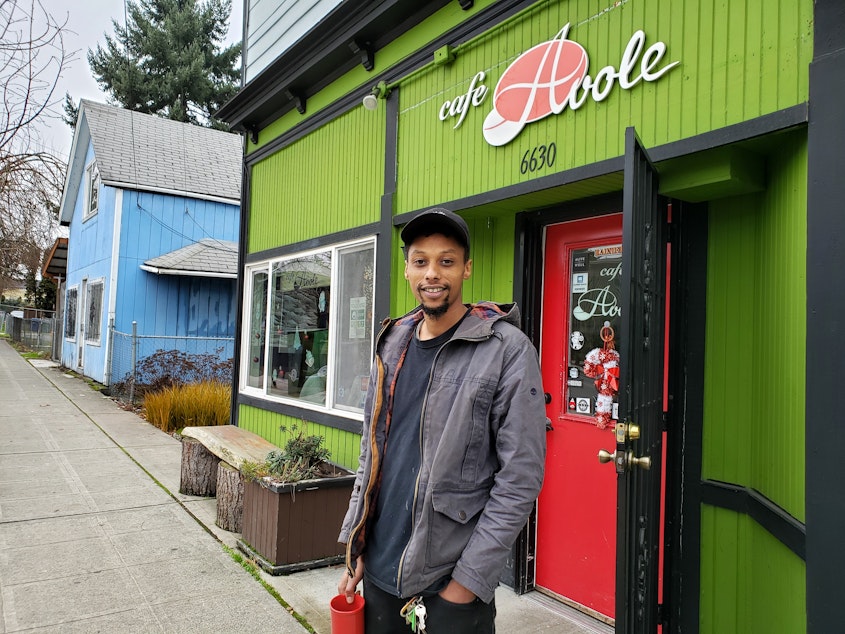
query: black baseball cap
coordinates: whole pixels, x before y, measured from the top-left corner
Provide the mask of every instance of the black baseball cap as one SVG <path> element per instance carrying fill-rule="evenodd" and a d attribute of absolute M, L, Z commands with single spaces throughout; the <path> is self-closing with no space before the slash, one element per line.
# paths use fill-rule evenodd
<path fill-rule="evenodd" d="M 432 208 L 419 213 L 407 222 L 401 231 L 400 236 L 406 248 L 419 236 L 427 236 L 436 233 L 453 236 L 463 246 L 468 258 L 470 245 L 468 226 L 462 217 L 444 208 Z"/>

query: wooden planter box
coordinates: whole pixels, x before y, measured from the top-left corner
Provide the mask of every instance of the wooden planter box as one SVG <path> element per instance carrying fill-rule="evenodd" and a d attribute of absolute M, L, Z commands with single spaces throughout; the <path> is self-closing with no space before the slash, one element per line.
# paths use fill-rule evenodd
<path fill-rule="evenodd" d="M 245 482 L 242 523 L 242 539 L 238 540 L 238 548 L 256 560 L 263 569 L 273 575 L 286 574 L 306 569 L 338 563 L 344 559 L 344 547 L 336 541 L 346 512 L 355 478 L 354 473 L 338 468 L 344 474 L 334 477 L 317 479 L 288 484 L 279 484 L 265 479 Z"/>

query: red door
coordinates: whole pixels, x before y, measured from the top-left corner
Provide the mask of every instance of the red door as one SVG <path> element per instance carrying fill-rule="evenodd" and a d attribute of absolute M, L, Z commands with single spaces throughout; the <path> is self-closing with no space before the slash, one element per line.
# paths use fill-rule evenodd
<path fill-rule="evenodd" d="M 552 398 L 547 410 L 553 429 L 547 433 L 547 454 L 545 482 L 538 501 L 537 523 L 536 586 L 589 614 L 608 622 L 614 618 L 617 515 L 617 477 L 614 470 L 596 460 L 599 450 L 615 445 L 613 428 L 617 414 L 614 362 L 620 345 L 621 317 L 620 303 L 622 248 L 622 214 L 609 215 L 547 226 L 545 240 L 541 361 L 544 384 Z"/>

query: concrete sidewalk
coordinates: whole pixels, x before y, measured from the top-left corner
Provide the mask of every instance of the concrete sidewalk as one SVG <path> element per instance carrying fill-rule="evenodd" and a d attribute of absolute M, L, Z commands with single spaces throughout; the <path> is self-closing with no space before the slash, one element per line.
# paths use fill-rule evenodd
<path fill-rule="evenodd" d="M 49 362 L 24 360 L 6 341 L 0 341 L 0 616 L 0 634 L 15 632 L 306 632 L 306 628 L 232 558 L 223 545 L 234 549 L 238 535 L 216 528 L 215 499 L 179 495 L 181 444 L 174 439 L 90 388 L 87 383 Z M 497 629 L 501 632 L 605 633 L 613 631 L 534 593 L 518 597 L 504 586 L 497 591 Z M 329 602 L 341 570 L 326 568 L 277 577 L 261 575 L 317 634 L 330 634 Z"/>

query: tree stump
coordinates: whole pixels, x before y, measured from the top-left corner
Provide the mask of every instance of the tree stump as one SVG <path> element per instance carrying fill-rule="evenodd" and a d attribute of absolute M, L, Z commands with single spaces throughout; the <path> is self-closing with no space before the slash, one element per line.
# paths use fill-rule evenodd
<path fill-rule="evenodd" d="M 216 496 L 217 482 L 217 467 L 220 459 L 205 448 L 201 442 L 191 438 L 182 438 L 182 449 L 180 479 L 180 493 L 187 495 L 210 497 Z"/>
<path fill-rule="evenodd" d="M 244 488 L 243 477 L 238 469 L 233 467 L 224 461 L 220 461 L 217 471 L 217 513 L 216 524 L 221 528 L 228 531 L 237 533 L 241 532 L 243 510 L 243 496 Z"/>

